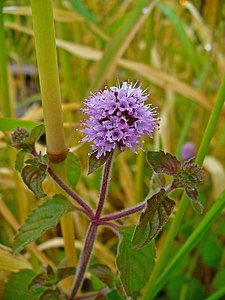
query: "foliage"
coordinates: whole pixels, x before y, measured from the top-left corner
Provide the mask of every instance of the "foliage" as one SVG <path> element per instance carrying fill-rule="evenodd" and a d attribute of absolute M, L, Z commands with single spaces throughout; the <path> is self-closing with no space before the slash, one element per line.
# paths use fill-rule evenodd
<path fill-rule="evenodd" d="M 225 86 L 223 77 L 225 69 L 224 10 L 221 1 L 166 1 L 162 0 L 125 2 L 115 1 L 83 1 L 21 0 L 19 7 L 17 2 L 6 0 L 0 4 L 0 127 L 0 298 L 6 299 L 68 299 L 71 289 L 72 275 L 76 274 L 75 282 L 80 282 L 80 299 L 131 299 L 150 300 L 162 297 L 170 299 L 218 299 L 224 297 L 224 218 L 225 196 L 224 192 L 225 166 L 224 112 Z M 155 132 L 152 140 L 142 137 L 137 155 L 128 150 L 120 153 L 123 147 L 119 147 L 114 155 L 109 152 L 99 158 L 96 151 L 91 151 L 84 138 L 79 122 L 85 123 L 80 112 L 85 107 L 83 101 L 91 93 L 87 101 L 117 82 L 140 82 L 146 95 L 152 93 L 145 105 L 157 106 L 159 131 Z M 37 28 L 33 21 L 34 12 L 29 8 L 38 6 L 41 2 L 48 7 L 45 18 L 41 17 L 41 28 L 46 37 L 44 41 L 39 40 Z M 54 56 L 48 53 L 50 45 L 57 46 L 58 61 L 50 59 Z M 43 46 L 45 63 L 41 63 L 37 48 L 38 43 Z M 63 154 L 58 144 L 64 132 L 66 144 Z M 192 145 L 191 153 L 185 161 L 184 153 L 186 144 Z M 137 117 L 128 117 L 132 133 Z M 54 33 L 53 16 L 56 36 L 49 34 L 49 28 Z M 49 123 L 58 130 L 49 131 Z M 62 116 L 54 114 L 57 109 Z M 45 26 L 52 20 L 52 26 Z M 53 3 L 54 15 L 50 8 Z M 95 129 L 96 138 L 100 133 Z M 117 147 L 122 145 L 116 140 Z M 58 162 L 65 159 L 61 166 Z M 63 115 L 64 129 L 61 123 Z M 56 98 L 61 103 L 56 105 Z"/>

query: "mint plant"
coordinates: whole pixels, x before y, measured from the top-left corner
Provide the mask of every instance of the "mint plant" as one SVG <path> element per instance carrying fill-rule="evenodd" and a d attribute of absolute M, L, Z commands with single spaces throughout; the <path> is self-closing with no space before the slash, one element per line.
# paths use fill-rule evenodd
<path fill-rule="evenodd" d="M 29 290 L 37 288 L 41 291 L 38 297 L 53 296 L 60 299 L 75 299 L 84 279 L 87 270 L 93 270 L 93 266 L 88 267 L 99 226 L 107 226 L 117 233 L 119 238 L 118 251 L 116 261 L 119 279 L 109 280 L 105 280 L 103 274 L 111 271 L 100 265 L 97 269 L 97 274 L 105 285 L 102 293 L 107 295 L 114 291 L 122 299 L 126 298 L 137 299 L 149 277 L 153 268 L 155 259 L 155 250 L 154 239 L 160 232 L 172 213 L 176 203 L 170 196 L 171 192 L 177 189 L 183 188 L 191 200 L 198 212 L 202 212 L 202 204 L 197 200 L 199 186 L 202 182 L 204 173 L 202 167 L 198 166 L 193 160 L 181 161 L 171 154 L 160 151 L 152 151 L 146 152 L 147 163 L 153 172 L 152 183 L 158 175 L 158 185 L 154 188 L 155 192 L 142 202 L 133 207 L 106 215 L 102 215 L 109 185 L 112 165 L 116 159 L 115 151 L 119 155 L 128 148 L 135 152 L 137 147 L 141 147 L 141 139 L 145 134 L 152 138 L 154 130 L 159 127 L 158 111 L 145 103 L 149 96 L 142 89 L 140 85 L 123 82 L 121 86 L 112 87 L 91 95 L 84 103 L 83 113 L 89 117 L 83 123 L 82 133 L 86 135 L 81 141 L 92 142 L 92 152 L 89 157 L 88 175 L 104 165 L 102 180 L 99 195 L 99 200 L 95 211 L 74 189 L 79 178 L 80 170 L 79 161 L 75 155 L 69 152 L 66 161 L 66 181 L 59 177 L 51 166 L 49 157 L 36 152 L 36 143 L 44 132 L 44 125 L 39 125 L 29 132 L 22 128 L 17 128 L 12 134 L 12 144 L 18 151 L 15 167 L 20 172 L 24 182 L 37 198 L 42 198 L 46 196 L 42 186 L 46 176 L 50 176 L 63 191 L 63 194 L 57 194 L 34 209 L 20 228 L 15 236 L 13 247 L 14 253 L 18 253 L 27 245 L 38 238 L 46 231 L 54 227 L 63 215 L 76 210 L 86 215 L 90 223 L 82 251 L 79 258 L 70 295 L 65 294 L 58 284 L 62 279 L 70 275 L 73 269 L 66 269 L 56 278 L 53 272 L 60 273 L 56 270 L 50 272 L 49 266 L 47 275 L 37 275 L 29 285 Z M 127 226 L 120 226 L 117 220 L 141 211 L 138 223 Z M 166 187 L 164 175 L 171 176 L 171 183 Z"/>

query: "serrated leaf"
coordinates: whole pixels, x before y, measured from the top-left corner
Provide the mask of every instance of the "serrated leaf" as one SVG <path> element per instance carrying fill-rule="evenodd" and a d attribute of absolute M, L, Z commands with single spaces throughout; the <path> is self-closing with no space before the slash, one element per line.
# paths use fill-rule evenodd
<path fill-rule="evenodd" d="M 167 221 L 172 212 L 174 207 L 176 203 L 172 200 L 166 196 L 166 193 L 164 189 L 161 189 L 160 191 L 147 200 L 145 210 L 141 214 L 133 236 L 132 243 L 135 248 L 139 248 L 144 246 L 148 244 L 160 231 Z"/>
<path fill-rule="evenodd" d="M 34 144 L 45 132 L 45 126 L 42 124 L 39 125 L 35 127 L 31 130 L 30 135 L 28 141 L 29 143 Z"/>
<path fill-rule="evenodd" d="M 128 227 L 121 227 L 121 236 L 120 241 L 118 247 L 118 253 L 116 261 L 119 274 L 123 287 L 127 296 L 134 300 L 139 296 L 140 291 L 148 280 L 153 268 L 155 257 L 155 247 L 153 242 L 149 243 L 145 248 L 138 249 L 134 249 L 131 240 L 133 235 L 134 229 L 133 225 Z"/>
<path fill-rule="evenodd" d="M 28 244 L 32 242 L 38 238 L 46 231 L 54 227 L 58 222 L 61 217 L 74 209 L 73 205 L 70 202 L 65 196 L 58 194 L 54 195 L 52 199 L 48 200 L 40 205 L 31 212 L 23 225 L 19 229 L 15 236 L 13 246 L 14 253 L 18 253 L 20 251 Z"/>
<path fill-rule="evenodd" d="M 180 168 L 181 164 L 177 159 L 177 158 L 169 153 L 166 153 L 162 151 L 156 152 L 152 151 L 148 151 L 150 152 L 147 152 L 147 160 L 150 165 L 156 173 L 165 173 L 169 175 L 175 175 L 178 169 Z"/>
<path fill-rule="evenodd" d="M 39 198 L 45 197 L 47 195 L 43 193 L 42 187 L 42 183 L 46 177 L 46 175 L 47 165 L 40 163 L 36 163 L 34 164 L 26 165 L 23 169 L 21 175 L 23 179 L 24 182 L 31 191 Z"/>
<path fill-rule="evenodd" d="M 35 272 L 31 270 L 27 269 L 24 269 L 19 272 L 12 274 L 9 279 L 4 288 L 2 300 L 9 300 L 13 299 L 20 300 L 32 300 L 37 299 L 34 294 L 29 292 L 27 286 L 30 281 L 35 276 Z"/>
<path fill-rule="evenodd" d="M 15 169 L 20 172 L 21 172 L 22 169 L 24 164 L 24 160 L 26 153 L 26 151 L 25 150 L 21 150 L 17 153 L 15 163 Z"/>
<path fill-rule="evenodd" d="M 95 152 L 92 152 L 89 158 L 88 173 L 89 176 L 92 173 L 104 164 L 107 160 L 111 154 L 111 152 L 107 152 L 106 156 L 102 155 L 98 160 L 96 157 L 97 151 L 93 151 Z"/>
<path fill-rule="evenodd" d="M 96 276 L 104 283 L 109 287 L 111 288 L 115 287 L 115 275 L 112 271 L 107 265 L 98 264 L 94 264 L 89 267 L 89 271 Z"/>
<path fill-rule="evenodd" d="M 81 171 L 81 168 L 79 160 L 76 155 L 71 152 L 70 151 L 67 155 L 66 162 L 66 171 L 67 175 L 68 183 L 71 188 L 74 188 L 76 185 L 79 179 Z"/>

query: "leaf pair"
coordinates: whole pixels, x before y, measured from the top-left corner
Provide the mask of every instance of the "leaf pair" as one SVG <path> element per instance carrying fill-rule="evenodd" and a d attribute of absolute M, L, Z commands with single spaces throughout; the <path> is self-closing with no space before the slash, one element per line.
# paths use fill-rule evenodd
<path fill-rule="evenodd" d="M 183 187 L 190 198 L 193 205 L 198 212 L 202 212 L 202 207 L 201 203 L 197 201 L 198 190 L 197 189 L 202 180 L 204 170 L 195 163 L 191 161 L 179 162 L 176 157 L 162 151 L 157 152 L 147 152 L 147 161 L 156 173 L 160 175 L 163 173 L 173 176 L 173 180 L 172 185 L 173 189 Z M 146 245 L 157 235 L 168 220 L 176 204 L 175 202 L 168 197 L 165 189 L 161 188 L 159 192 L 156 193 L 147 200 L 145 209 L 141 214 L 133 236 L 132 243 L 135 248 L 139 248 Z M 157 179 L 164 187 L 164 182 L 161 177 Z"/>
<path fill-rule="evenodd" d="M 17 171 L 21 172 L 22 177 L 24 182 L 30 190 L 34 193 L 37 198 L 41 198 L 47 195 L 43 192 L 42 185 L 43 181 L 45 180 L 48 166 L 48 159 L 47 155 L 43 156 L 41 154 L 37 155 L 35 148 L 35 144 L 38 140 L 44 133 L 45 129 L 43 124 L 35 127 L 30 132 L 23 128 L 17 128 L 12 134 L 12 145 L 16 148 L 21 150 L 17 154 L 15 163 L 15 167 Z M 70 152 L 68 152 L 66 160 L 66 170 L 68 183 L 71 188 L 74 188 L 78 181 L 80 176 L 81 170 L 80 163 L 76 155 Z M 30 154 L 34 157 L 25 161 L 26 165 L 24 167 L 24 161 L 26 153 Z"/>
<path fill-rule="evenodd" d="M 147 160 L 149 164 L 153 169 L 157 173 L 164 173 L 173 176 L 173 188 L 184 188 L 188 196 L 192 201 L 193 206 L 199 213 L 203 213 L 203 207 L 199 201 L 197 201 L 198 193 L 198 186 L 202 183 L 204 174 L 203 168 L 197 165 L 192 159 L 187 161 L 181 161 L 183 162 L 178 161 L 176 157 L 168 153 L 164 153 L 165 152 L 161 151 L 157 152 L 147 152 Z"/>

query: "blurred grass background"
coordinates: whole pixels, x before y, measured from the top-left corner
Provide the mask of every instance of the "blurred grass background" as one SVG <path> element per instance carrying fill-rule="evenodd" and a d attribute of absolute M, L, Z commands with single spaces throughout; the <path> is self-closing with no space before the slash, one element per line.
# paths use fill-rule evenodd
<path fill-rule="evenodd" d="M 190 141 L 199 146 L 225 70 L 225 6 L 223 0 L 170 1 L 104 1 L 58 0 L 53 2 L 63 108 L 67 145 L 80 157 L 82 168 L 82 175 L 76 190 L 95 208 L 101 177 L 101 170 L 87 177 L 87 156 L 91 149 L 89 145 L 79 143 L 81 136 L 78 130 L 83 117 L 79 109 L 90 92 L 105 86 L 115 85 L 117 81 L 129 80 L 133 82 L 137 80 L 152 93 L 149 102 L 158 107 L 161 120 L 161 130 L 156 133 L 153 142 L 146 138 L 143 148 L 147 150 L 155 150 L 162 149 L 180 156 L 182 144 Z M 11 115 L 16 119 L 36 121 L 42 121 L 42 113 L 33 35 L 30 2 L 25 0 L 3 1 L 3 8 L 8 67 L 9 96 L 11 104 Z M 205 299 L 207 295 L 224 286 L 225 262 L 224 242 L 225 227 L 222 213 L 213 226 L 207 236 L 173 272 L 169 281 L 157 299 Z M 9 144 L 10 131 L 4 131 L 3 126 L 9 126 L 4 119 L 0 134 L 0 243 L 11 248 L 14 233 L 29 211 L 39 203 L 25 187 L 13 169 L 13 161 Z M 110 212 L 133 205 L 142 200 L 148 193 L 151 172 L 146 165 L 144 152 L 140 150 L 138 156 L 128 151 L 118 157 L 113 169 L 112 180 L 105 212 Z M 207 210 L 225 187 L 225 121 L 224 109 L 204 163 L 206 171 L 205 181 L 201 188 L 200 199 Z M 32 251 L 27 251 L 23 267 L 29 265 L 35 270 L 39 270 L 49 257 L 53 264 L 63 264 L 64 254 L 60 228 L 42 236 Z M 101 228 L 93 259 L 107 264 L 115 271 L 114 259 L 117 238 L 109 229 Z M 174 245 L 174 254 L 198 224 L 202 217 L 198 215 L 189 207 Z M 81 214 L 74 213 L 77 249 L 81 249 L 88 222 Z M 14 272 L 22 267 L 12 258 L 9 263 L 15 267 L 7 268 L 0 265 L 0 287 L 2 287 L 10 271 Z M 44 184 L 45 191 L 51 196 L 54 192 L 52 182 L 47 179 Z M 166 235 L 167 227 L 157 239 L 158 254 Z M 121 222 L 130 223 L 138 218 L 131 217 Z M 180 195 L 178 192 L 173 198 L 179 199 Z M 39 145 L 43 152 L 45 146 Z"/>

